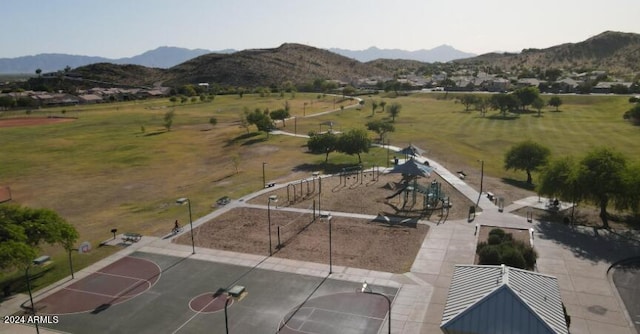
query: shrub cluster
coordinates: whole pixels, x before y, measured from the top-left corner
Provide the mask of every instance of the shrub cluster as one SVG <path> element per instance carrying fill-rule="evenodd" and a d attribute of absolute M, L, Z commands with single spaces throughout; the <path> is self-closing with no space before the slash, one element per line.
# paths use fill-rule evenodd
<path fill-rule="evenodd" d="M 487 242 L 480 242 L 477 247 L 476 252 L 479 256 L 479 264 L 484 265 L 495 265 L 504 264 L 512 267 L 529 270 L 533 270 L 536 264 L 537 254 L 532 247 L 519 240 L 514 240 L 512 234 L 508 234 L 502 229 L 497 228 L 490 230 Z"/>

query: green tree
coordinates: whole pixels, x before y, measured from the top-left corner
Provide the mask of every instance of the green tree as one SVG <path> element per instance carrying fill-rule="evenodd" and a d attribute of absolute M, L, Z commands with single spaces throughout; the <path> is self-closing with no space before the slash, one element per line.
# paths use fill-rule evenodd
<path fill-rule="evenodd" d="M 550 98 L 548 102 L 548 105 L 556 108 L 556 112 L 559 111 L 559 108 L 563 103 L 562 99 L 558 96 L 554 96 Z"/>
<path fill-rule="evenodd" d="M 496 94 L 492 95 L 489 101 L 491 107 L 495 110 L 500 110 L 503 117 L 506 117 L 506 111 L 514 112 L 519 107 L 520 103 L 518 99 L 515 95 L 511 94 L 506 94 L 500 93 L 502 94 Z"/>
<path fill-rule="evenodd" d="M 210 117 L 209 121 L 209 125 L 210 124 L 213 126 L 215 126 L 218 122 L 216 117 Z"/>
<path fill-rule="evenodd" d="M 35 209 L 13 205 L 0 205 L 0 269 L 5 270 L 28 264 L 33 260 L 43 243 L 52 244 L 59 244 L 70 250 L 78 238 L 78 234 L 74 227 L 53 211 L 48 209 Z"/>
<path fill-rule="evenodd" d="M 197 95 L 196 90 L 194 86 L 190 84 L 188 84 L 179 88 L 178 91 L 179 94 L 184 95 L 190 97 Z"/>
<path fill-rule="evenodd" d="M 392 118 L 392 122 L 395 122 L 395 119 L 399 114 L 402 107 L 400 104 L 396 103 L 392 103 L 389 108 L 388 111 Z"/>
<path fill-rule="evenodd" d="M 366 124 L 368 130 L 373 131 L 379 135 L 379 142 L 383 144 L 385 134 L 395 131 L 395 128 L 393 124 L 389 122 L 381 120 L 375 120 L 367 123 Z"/>
<path fill-rule="evenodd" d="M 249 113 L 248 107 L 245 106 L 242 114 L 239 121 L 240 127 L 244 128 L 247 134 L 249 133 L 249 128 L 251 124 L 248 122 L 250 111 Z"/>
<path fill-rule="evenodd" d="M 39 78 L 41 76 L 42 70 L 39 68 L 35 70 L 35 72 Z"/>
<path fill-rule="evenodd" d="M 342 90 L 343 96 L 343 98 L 347 96 L 352 96 L 355 92 L 356 91 L 354 87 L 350 85 L 346 85 Z"/>
<path fill-rule="evenodd" d="M 60 243 L 68 254 L 68 258 L 70 269 L 72 276 L 74 271 L 73 268 L 71 254 L 74 249 L 74 246 L 79 237 L 79 235 L 77 231 L 72 225 L 68 224 L 60 224 L 57 229 L 58 239 L 58 243 Z"/>
<path fill-rule="evenodd" d="M 542 98 L 538 97 L 531 103 L 532 107 L 538 111 L 538 117 L 542 116 L 541 115 L 541 110 L 544 108 L 545 104 L 544 100 Z"/>
<path fill-rule="evenodd" d="M 10 109 L 16 106 L 17 104 L 16 100 L 11 96 L 9 95 L 0 95 L 0 108 Z"/>
<path fill-rule="evenodd" d="M 544 75 L 544 79 L 549 82 L 554 82 L 558 80 L 562 74 L 562 70 L 552 68 L 550 69 L 545 70 Z"/>
<path fill-rule="evenodd" d="M 468 112 L 471 106 L 472 105 L 476 103 L 478 99 L 475 95 L 471 94 L 465 94 L 462 96 L 457 98 L 457 100 L 465 106 L 465 111 L 467 111 Z"/>
<path fill-rule="evenodd" d="M 289 111 L 286 109 L 279 109 L 271 112 L 270 111 L 270 115 L 271 119 L 276 120 L 281 120 L 283 123 L 283 127 L 286 127 L 285 119 L 290 117 Z"/>
<path fill-rule="evenodd" d="M 164 123 L 164 127 L 165 127 L 167 131 L 170 131 L 172 126 L 175 115 L 175 112 L 172 108 L 170 111 L 166 112 L 163 119 Z"/>
<path fill-rule="evenodd" d="M 383 113 L 384 111 L 385 113 L 385 109 L 387 102 L 383 100 L 381 101 L 380 101 L 379 105 L 381 108 Z"/>
<path fill-rule="evenodd" d="M 537 188 L 538 194 L 551 197 L 556 197 L 566 201 L 578 202 L 580 196 L 578 176 L 579 176 L 579 167 L 575 160 L 570 155 L 562 158 L 550 161 L 541 171 Z"/>
<path fill-rule="evenodd" d="M 318 134 L 312 133 L 307 143 L 307 146 L 310 152 L 318 154 L 325 154 L 325 162 L 327 162 L 329 154 L 337 149 L 338 141 L 338 137 L 332 132 L 324 132 L 326 133 Z"/>
<path fill-rule="evenodd" d="M 375 111 L 378 107 L 378 103 L 377 102 L 372 100 L 371 104 L 372 108 L 372 116 L 374 116 L 375 112 Z"/>
<path fill-rule="evenodd" d="M 632 124 L 639 125 L 640 123 L 640 104 L 636 104 L 635 106 L 630 109 L 626 112 L 625 113 L 623 117 L 629 120 Z"/>
<path fill-rule="evenodd" d="M 550 154 L 550 150 L 548 148 L 541 145 L 530 140 L 526 140 L 510 148 L 505 155 L 504 166 L 505 170 L 524 170 L 527 174 L 527 183 L 532 185 L 532 178 L 531 173 L 547 163 L 548 158 Z"/>
<path fill-rule="evenodd" d="M 634 215 L 638 216 L 640 213 L 640 163 L 636 163 L 626 169 L 623 175 L 623 182 L 624 186 L 622 190 L 616 198 L 616 209 L 630 209 Z"/>
<path fill-rule="evenodd" d="M 574 203 L 571 212 L 571 220 L 573 223 L 575 208 L 582 199 L 582 193 L 583 193 L 579 179 L 579 165 L 570 155 L 562 158 L 550 161 L 541 171 L 537 187 L 537 191 L 539 195 L 547 196 Z"/>
<path fill-rule="evenodd" d="M 356 154 L 358 157 L 358 162 L 362 163 L 361 157 L 361 153 L 365 153 L 368 152 L 371 145 L 371 141 L 366 130 L 362 129 L 351 129 L 339 137 L 338 141 L 337 150 L 346 154 L 351 155 Z"/>
<path fill-rule="evenodd" d="M 255 125 L 258 131 L 262 131 L 266 132 L 270 131 L 273 127 L 273 122 L 269 116 L 268 109 L 265 109 L 265 112 L 262 112 L 258 107 L 254 112 L 246 114 L 246 119 L 249 125 Z"/>
<path fill-rule="evenodd" d="M 605 148 L 597 148 L 587 154 L 580 162 L 580 166 L 579 181 L 583 191 L 583 195 L 586 200 L 597 205 L 600 209 L 600 217 L 603 223 L 603 228 L 609 228 L 608 221 L 609 216 L 607 210 L 609 202 L 621 199 L 619 195 L 624 191 L 624 175 L 626 167 L 626 159 L 621 153 Z"/>
<path fill-rule="evenodd" d="M 530 105 L 538 98 L 540 98 L 540 93 L 538 87 L 523 87 L 514 91 L 513 95 L 514 94 L 518 99 L 522 108 L 523 112 L 529 104 Z"/>
<path fill-rule="evenodd" d="M 490 105 L 489 102 L 488 98 L 484 97 L 477 97 L 477 98 L 474 104 L 475 108 L 475 109 L 479 111 L 482 117 L 486 116 L 486 112 Z"/>

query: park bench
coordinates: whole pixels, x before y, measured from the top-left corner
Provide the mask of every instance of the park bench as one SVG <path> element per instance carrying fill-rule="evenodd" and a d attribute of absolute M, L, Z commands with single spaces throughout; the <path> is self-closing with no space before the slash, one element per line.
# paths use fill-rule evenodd
<path fill-rule="evenodd" d="M 122 240 L 125 242 L 129 242 L 133 243 L 134 242 L 138 242 L 142 237 L 142 235 L 137 233 L 124 233 L 122 237 Z"/>

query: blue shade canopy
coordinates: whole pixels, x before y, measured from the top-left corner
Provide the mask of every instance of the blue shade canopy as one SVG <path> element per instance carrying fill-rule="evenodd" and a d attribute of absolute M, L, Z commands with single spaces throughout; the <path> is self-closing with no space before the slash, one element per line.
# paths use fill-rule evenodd
<path fill-rule="evenodd" d="M 433 170 L 434 169 L 430 167 L 418 162 L 412 158 L 402 164 L 394 166 L 390 173 L 399 173 L 412 176 L 419 176 L 426 177 L 430 176 L 430 175 Z"/>
<path fill-rule="evenodd" d="M 402 149 L 402 150 L 398 152 L 405 155 L 414 156 L 419 156 L 423 155 L 426 151 L 412 144 L 410 144 L 410 145 Z"/>

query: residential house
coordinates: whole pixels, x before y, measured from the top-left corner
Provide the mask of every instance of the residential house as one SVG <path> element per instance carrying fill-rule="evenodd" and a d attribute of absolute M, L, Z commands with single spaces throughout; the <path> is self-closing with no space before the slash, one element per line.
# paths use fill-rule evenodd
<path fill-rule="evenodd" d="M 486 81 L 486 87 L 487 91 L 494 92 L 504 92 L 510 89 L 511 85 L 509 80 L 508 79 L 500 78 L 494 78 Z"/>

